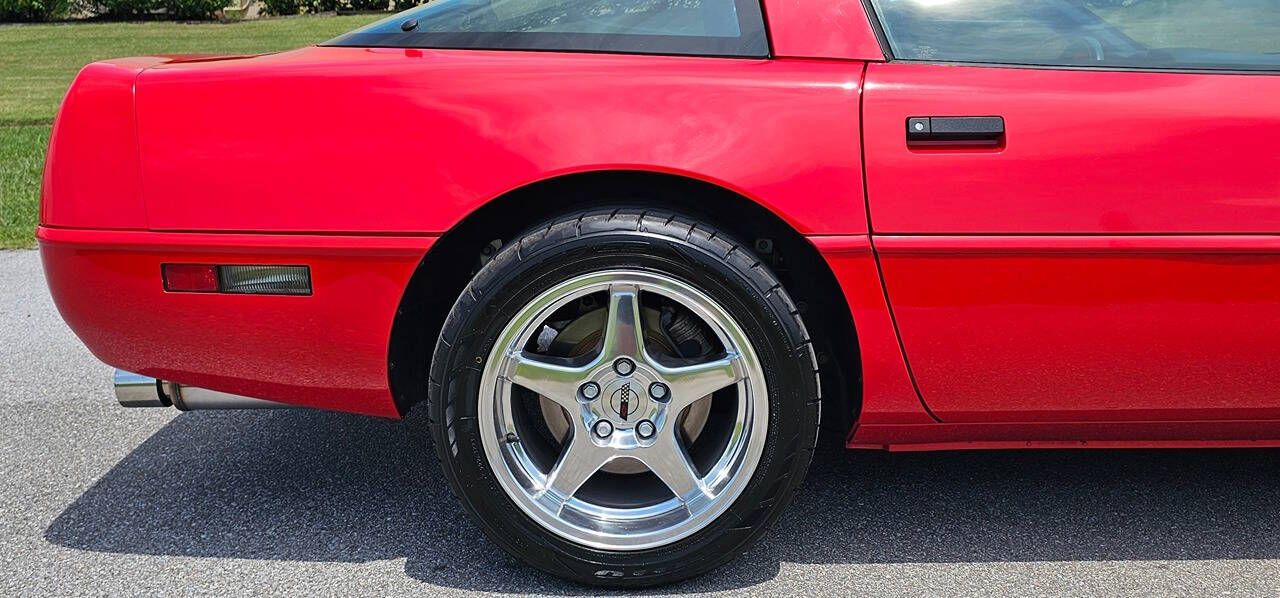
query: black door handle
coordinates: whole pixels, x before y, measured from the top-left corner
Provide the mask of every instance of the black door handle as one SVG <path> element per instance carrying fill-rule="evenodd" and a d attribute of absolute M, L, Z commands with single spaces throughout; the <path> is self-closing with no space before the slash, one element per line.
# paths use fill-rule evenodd
<path fill-rule="evenodd" d="M 1001 141 L 1005 134 L 1005 126 L 1003 118 L 999 116 L 966 117 L 935 117 L 911 117 L 907 119 L 907 129 L 906 136 L 908 142 L 965 142 L 996 143 Z"/>

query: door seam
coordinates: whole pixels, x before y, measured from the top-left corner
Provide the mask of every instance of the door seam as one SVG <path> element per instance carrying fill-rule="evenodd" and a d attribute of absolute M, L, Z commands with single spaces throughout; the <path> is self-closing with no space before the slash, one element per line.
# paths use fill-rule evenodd
<path fill-rule="evenodd" d="M 859 149 L 862 178 L 864 211 L 867 221 L 868 240 L 871 250 L 871 257 L 875 264 L 880 285 L 898 346 L 911 384 L 923 410 L 937 423 L 943 423 L 926 402 L 921 391 L 904 343 L 887 287 L 878 249 L 875 244 L 875 231 L 873 227 L 868 185 L 865 134 L 865 89 L 869 72 L 869 63 L 864 63 L 858 98 Z"/>

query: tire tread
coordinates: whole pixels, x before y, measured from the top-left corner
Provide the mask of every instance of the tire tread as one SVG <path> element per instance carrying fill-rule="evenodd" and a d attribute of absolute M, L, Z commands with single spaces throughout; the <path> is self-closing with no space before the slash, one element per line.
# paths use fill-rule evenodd
<path fill-rule="evenodd" d="M 675 581 L 713 568 L 733 558 L 777 520 L 781 510 L 772 508 L 781 501 L 788 501 L 806 475 L 816 448 L 821 412 L 821 388 L 816 353 L 798 308 L 776 276 L 746 247 L 726 235 L 674 212 L 622 207 L 606 210 L 594 210 L 566 215 L 536 226 L 499 250 L 490 262 L 484 265 L 464 289 L 443 324 L 428 373 L 428 401 L 426 422 L 435 441 L 435 455 L 455 496 L 474 513 L 462 481 L 446 462 L 457 454 L 456 428 L 463 420 L 453 418 L 455 394 L 441 382 L 465 375 L 479 375 L 479 364 L 458 362 L 462 355 L 454 349 L 463 345 L 463 317 L 476 309 L 498 279 L 498 273 L 539 257 L 567 240 L 621 232 L 638 232 L 660 239 L 681 239 L 696 249 L 733 266 L 761 299 L 770 305 L 770 313 L 787 315 L 778 321 L 789 340 L 788 354 L 812 374 L 812 400 L 805 402 L 802 417 L 809 422 L 810 437 L 784 439 L 795 449 L 780 457 L 787 473 L 775 479 L 767 495 L 743 517 L 742 525 L 731 529 L 742 529 L 743 546 L 695 571 L 643 579 L 579 580 L 589 583 L 606 583 L 614 587 L 642 587 Z"/>

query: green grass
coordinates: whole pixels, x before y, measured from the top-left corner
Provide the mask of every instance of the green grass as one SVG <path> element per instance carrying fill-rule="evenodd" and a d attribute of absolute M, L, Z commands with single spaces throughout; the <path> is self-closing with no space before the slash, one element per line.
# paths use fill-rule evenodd
<path fill-rule="evenodd" d="M 0 127 L 0 248 L 24 247 L 30 245 L 38 214 L 38 197 L 45 149 L 48 139 L 49 127 L 44 125 Z"/>
<path fill-rule="evenodd" d="M 161 54 L 205 53 L 218 54 L 242 54 L 278 51 L 321 42 L 381 17 L 374 15 L 324 16 L 262 20 L 231 24 L 135 23 L 94 23 L 0 27 L 0 249 L 32 246 L 36 221 L 40 178 L 49 129 L 61 100 L 77 72 L 87 63 L 108 58 Z"/>
<path fill-rule="evenodd" d="M 86 64 L 102 59 L 144 55 L 197 53 L 244 54 L 277 51 L 322 42 L 374 20 L 376 16 L 309 17 L 262 20 L 231 24 L 191 24 L 160 22 L 45 25 L 0 28 L 0 125 L 50 123 L 65 92 L 77 72 Z"/>

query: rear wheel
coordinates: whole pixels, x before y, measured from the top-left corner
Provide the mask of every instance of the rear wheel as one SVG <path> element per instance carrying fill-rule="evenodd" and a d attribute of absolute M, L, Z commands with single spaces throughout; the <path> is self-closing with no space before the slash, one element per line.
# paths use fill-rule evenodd
<path fill-rule="evenodd" d="M 741 554 L 777 518 L 806 472 L 816 437 L 819 405 L 816 360 L 795 307 L 773 275 L 744 248 L 723 234 L 666 213 L 616 210 L 560 219 L 506 246 L 476 275 L 447 318 L 432 364 L 429 408 L 436 450 L 452 489 L 489 537 L 516 557 L 545 571 L 584 583 L 625 586 L 665 584 L 709 570 Z"/>

